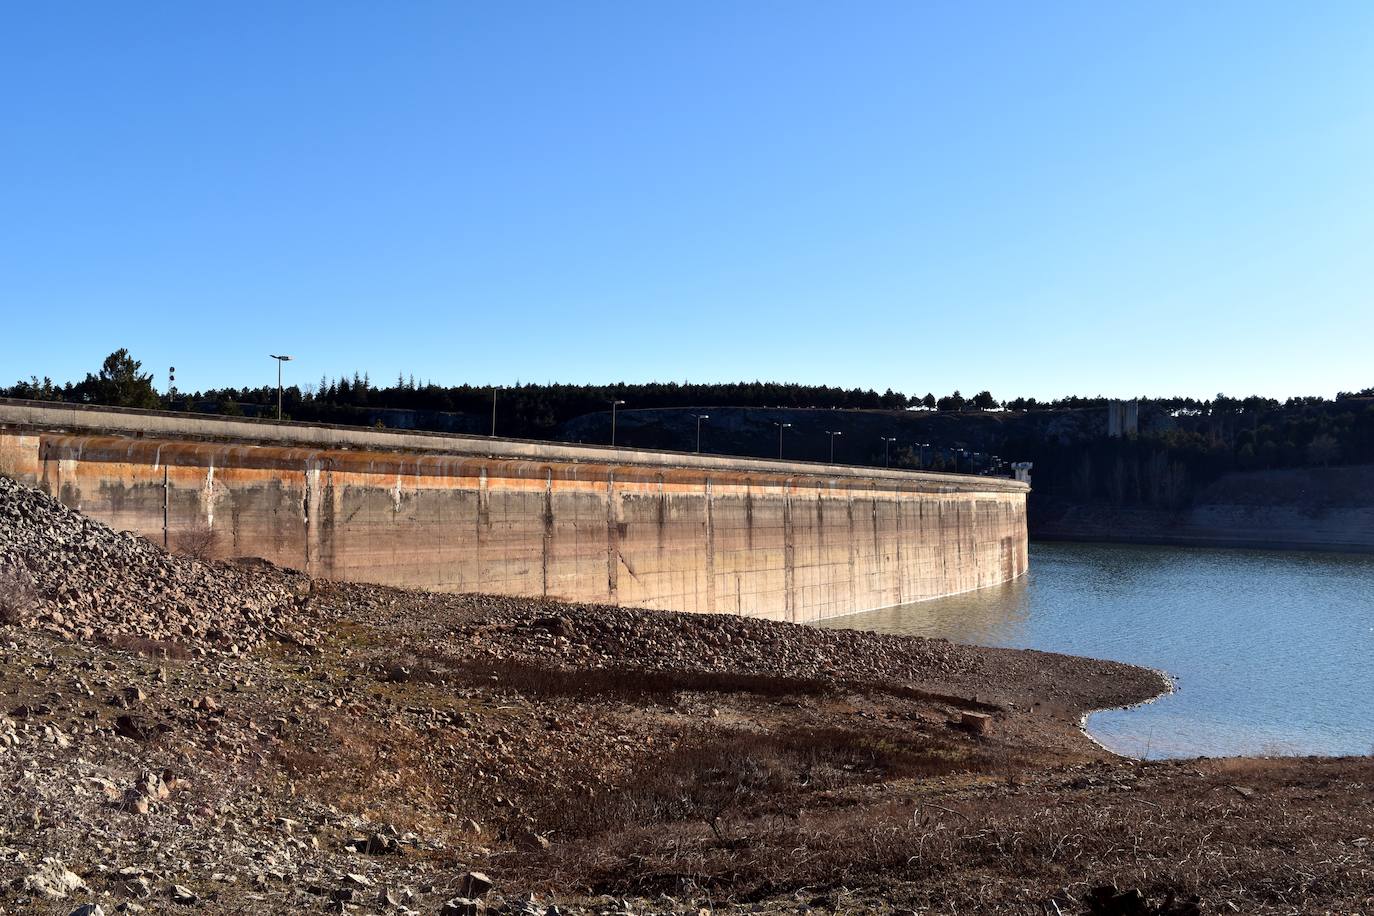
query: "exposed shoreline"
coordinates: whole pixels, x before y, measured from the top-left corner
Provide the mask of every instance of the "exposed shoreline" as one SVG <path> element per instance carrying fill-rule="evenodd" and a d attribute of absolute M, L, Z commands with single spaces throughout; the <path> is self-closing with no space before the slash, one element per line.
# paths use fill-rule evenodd
<path fill-rule="evenodd" d="M 1080 729 L 1089 740 L 1108 753 L 1126 760 L 1141 761 L 1149 758 L 1129 755 L 1114 750 L 1092 735 L 1088 728 L 1088 721 L 1093 714 L 1116 710 L 1129 710 L 1149 705 L 1177 693 L 1177 679 L 1162 669 L 1148 668 L 1160 677 L 1166 688 L 1156 695 L 1142 701 L 1122 706 L 1111 706 L 1090 710 L 1084 713 L 1080 721 Z"/>
<path fill-rule="evenodd" d="M 1109 661 L 720 615 L 694 615 L 477 595 L 441 595 L 313 580 L 283 569 L 199 563 L 92 524 L 34 493 L 0 487 L 0 571 L 34 579 L 24 610 L 0 623 L 0 838 L 0 912 L 66 915 L 81 902 L 211 914 L 318 912 L 571 914 L 728 912 L 738 905 L 757 913 L 1086 912 L 1100 896 L 1139 892 L 1147 914 L 1199 913 L 1188 900 L 1255 913 L 1367 909 L 1374 815 L 1374 766 L 1368 758 L 1138 762 L 1103 749 L 1080 727 L 1089 711 L 1132 705 L 1161 695 L 1158 671 Z M 1177 863 L 1208 849 L 1187 872 Z"/>

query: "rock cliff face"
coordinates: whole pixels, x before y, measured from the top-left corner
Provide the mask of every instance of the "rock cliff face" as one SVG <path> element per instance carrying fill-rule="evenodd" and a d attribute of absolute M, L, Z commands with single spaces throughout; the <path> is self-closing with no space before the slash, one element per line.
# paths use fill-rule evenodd
<path fill-rule="evenodd" d="M 1092 540 L 1189 545 L 1374 552 L 1374 465 L 1319 469 L 1274 470 L 1227 474 L 1199 493 L 1191 506 L 1177 512 L 1105 505 L 1049 506 L 1033 514 L 1031 534 L 1039 539 Z"/>

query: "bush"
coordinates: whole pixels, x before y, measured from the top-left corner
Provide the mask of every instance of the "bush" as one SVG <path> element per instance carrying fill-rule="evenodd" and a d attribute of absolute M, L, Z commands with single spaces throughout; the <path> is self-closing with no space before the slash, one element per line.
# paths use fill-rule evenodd
<path fill-rule="evenodd" d="M 24 616 L 30 611 L 36 600 L 36 591 L 32 578 L 27 572 L 16 569 L 0 569 L 0 624 L 15 625 L 19 624 Z"/>
<path fill-rule="evenodd" d="M 176 536 L 171 545 L 174 552 L 205 562 L 209 562 L 218 558 L 220 554 L 219 541 L 219 534 L 208 525 L 202 524 L 188 529 Z"/>

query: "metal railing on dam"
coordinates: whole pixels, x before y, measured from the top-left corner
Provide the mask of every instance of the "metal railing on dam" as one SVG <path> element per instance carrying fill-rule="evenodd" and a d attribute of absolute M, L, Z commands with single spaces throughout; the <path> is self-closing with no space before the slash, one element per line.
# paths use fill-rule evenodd
<path fill-rule="evenodd" d="M 699 612 L 740 614 L 804 622 L 965 591 L 1012 579 L 1027 570 L 1026 484 L 995 478 L 345 427 L 0 399 L 0 474 L 24 480 L 98 520 L 169 545 L 190 532 L 212 531 L 224 556 L 256 556 L 318 576 L 441 591 L 493 593 Z"/>

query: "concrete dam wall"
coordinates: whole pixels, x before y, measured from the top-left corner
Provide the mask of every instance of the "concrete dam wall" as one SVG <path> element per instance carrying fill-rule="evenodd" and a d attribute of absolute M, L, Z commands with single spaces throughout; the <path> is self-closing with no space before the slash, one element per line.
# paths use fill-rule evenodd
<path fill-rule="evenodd" d="M 442 591 L 492 593 L 709 613 L 728 613 L 804 622 L 975 589 L 1012 579 L 1027 570 L 1026 485 L 1004 479 L 362 429 L 0 400 L 0 473 L 28 482 L 98 520 L 166 545 L 208 526 L 225 556 L 256 556 L 318 576 Z"/>

